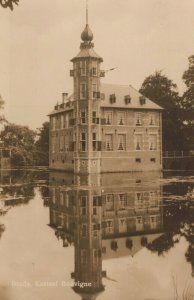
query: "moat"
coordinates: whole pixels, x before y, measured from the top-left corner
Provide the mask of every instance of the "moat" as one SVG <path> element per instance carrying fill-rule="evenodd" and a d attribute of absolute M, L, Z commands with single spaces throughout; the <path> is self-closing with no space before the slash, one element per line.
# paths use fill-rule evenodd
<path fill-rule="evenodd" d="M 111 300 L 124 299 L 138 300 L 149 299 L 167 300 L 174 299 L 194 299 L 194 172 L 149 172 L 109 174 L 81 176 L 59 172 L 52 172 L 34 169 L 26 171 L 5 171 L 0 173 L 0 300 L 16 300 L 87 299 Z"/>

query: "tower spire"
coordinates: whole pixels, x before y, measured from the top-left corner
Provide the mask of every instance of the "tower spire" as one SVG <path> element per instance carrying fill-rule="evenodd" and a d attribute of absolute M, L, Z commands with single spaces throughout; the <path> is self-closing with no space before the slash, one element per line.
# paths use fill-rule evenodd
<path fill-rule="evenodd" d="M 81 35 L 81 37 L 82 41 L 87 42 L 87 43 L 92 41 L 93 39 L 93 34 L 90 28 L 89 29 L 88 20 L 88 0 L 86 0 L 86 25 L 84 30 Z"/>
<path fill-rule="evenodd" d="M 88 24 L 88 0 L 86 0 L 86 24 Z"/>

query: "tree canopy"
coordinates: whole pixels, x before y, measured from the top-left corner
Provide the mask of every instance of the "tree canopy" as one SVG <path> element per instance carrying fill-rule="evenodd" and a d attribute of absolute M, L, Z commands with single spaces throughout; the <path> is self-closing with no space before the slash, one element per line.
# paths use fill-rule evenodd
<path fill-rule="evenodd" d="M 24 126 L 13 124 L 7 124 L 4 129 L 0 134 L 1 139 L 4 144 L 4 146 L 10 148 L 12 151 L 12 164 L 15 165 L 32 165 L 34 162 L 35 140 L 36 133 L 32 130 L 27 127 L 28 126 Z"/>
<path fill-rule="evenodd" d="M 179 149 L 181 145 L 181 141 L 182 137 L 180 128 L 181 126 L 179 120 L 179 113 L 180 97 L 177 89 L 177 85 L 173 81 L 169 79 L 164 75 L 163 76 L 162 71 L 157 71 L 152 75 L 148 76 L 144 81 L 140 89 L 140 93 L 147 97 L 154 102 L 165 109 L 162 114 L 162 120 L 163 148 L 165 150 L 172 150 Z"/>
<path fill-rule="evenodd" d="M 190 149 L 194 147 L 194 55 L 193 55 L 188 58 L 189 62 L 188 68 L 183 74 L 182 78 L 187 88 L 183 95 L 181 99 L 180 105 L 181 109 L 181 120 L 184 133 L 187 139 L 186 144 L 187 148 Z"/>
<path fill-rule="evenodd" d="M 4 8 L 10 8 L 12 11 L 14 7 L 14 5 L 18 5 L 19 4 L 19 0 L 0 0 L 0 5 Z"/>
<path fill-rule="evenodd" d="M 49 164 L 49 122 L 45 122 L 39 130 L 38 128 L 38 135 L 39 137 L 35 145 L 36 147 L 37 154 L 36 157 L 36 164 L 46 166 Z"/>
<path fill-rule="evenodd" d="M 176 106 L 176 105 L 179 100 L 179 95 L 177 90 L 177 86 L 173 81 L 169 79 L 164 75 L 163 76 L 162 71 L 157 71 L 152 75 L 148 76 L 144 81 L 140 89 L 140 93 L 147 97 L 165 109 L 169 110 L 173 110 Z"/>

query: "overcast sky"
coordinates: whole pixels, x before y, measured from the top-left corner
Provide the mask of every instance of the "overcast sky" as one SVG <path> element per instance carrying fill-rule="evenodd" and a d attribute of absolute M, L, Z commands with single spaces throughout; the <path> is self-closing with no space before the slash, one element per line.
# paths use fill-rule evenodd
<path fill-rule="evenodd" d="M 20 5 L 11 12 L 0 7 L 0 92 L 6 103 L 4 113 L 10 122 L 29 126 L 34 129 L 40 126 L 47 119 L 46 115 L 51 111 L 56 102 L 61 100 L 61 92 L 72 92 L 72 79 L 69 75 L 69 71 L 72 67 L 70 60 L 78 53 L 80 44 L 80 35 L 85 26 L 85 0 L 20 0 Z M 160 69 L 179 86 L 180 93 L 185 89 L 181 79 L 183 72 L 188 68 L 188 56 L 194 53 L 194 0 L 89 0 L 89 23 L 94 35 L 95 51 L 105 59 L 101 69 L 118 68 L 114 71 L 107 73 L 103 81 L 108 83 L 131 84 L 137 89 L 139 89 L 145 77 Z"/>

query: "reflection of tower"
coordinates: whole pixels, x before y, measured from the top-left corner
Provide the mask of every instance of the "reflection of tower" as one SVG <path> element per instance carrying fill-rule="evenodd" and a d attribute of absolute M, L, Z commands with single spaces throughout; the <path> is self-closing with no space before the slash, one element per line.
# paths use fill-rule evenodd
<path fill-rule="evenodd" d="M 133 256 L 144 247 L 148 245 L 161 236 L 163 229 L 163 212 L 159 177 L 159 173 L 118 174 L 92 174 L 85 176 L 81 176 L 58 173 L 50 173 L 52 180 L 50 183 L 52 193 L 51 194 L 52 201 L 50 205 L 50 225 L 55 228 L 57 236 L 62 238 L 64 248 L 73 241 L 75 249 L 75 267 L 74 271 L 71 275 L 75 283 L 73 290 L 82 296 L 82 299 L 95 299 L 99 292 L 103 291 L 104 287 L 102 283 L 102 278 L 106 276 L 106 272 L 102 270 L 102 259 L 116 258 L 129 255 Z M 53 181 L 56 186 L 51 186 Z M 84 284 L 88 286 L 80 286 Z"/>
<path fill-rule="evenodd" d="M 75 240 L 74 244 L 75 246 L 75 272 L 71 274 L 75 281 L 74 291 L 83 295 L 83 299 L 94 299 L 96 295 L 100 292 L 104 290 L 104 286 L 102 284 L 102 265 L 101 248 L 102 250 L 101 241 L 102 241 L 101 234 L 101 197 L 98 192 L 93 189 L 77 189 L 76 209 L 76 213 Z M 75 284 L 79 282 L 89 283 L 89 286 L 82 288 Z"/>
<path fill-rule="evenodd" d="M 50 178 L 51 203 L 50 204 L 50 223 L 51 227 L 55 228 L 55 232 L 58 238 L 62 238 L 64 247 L 68 246 L 69 243 L 73 242 L 75 250 L 75 268 L 71 275 L 74 280 L 74 285 L 73 290 L 77 293 L 81 295 L 83 300 L 95 299 L 99 293 L 103 291 L 104 287 L 102 283 L 102 277 L 106 276 L 106 272 L 102 270 L 102 238 L 101 227 L 102 207 L 100 183 L 100 175 L 92 174 L 89 176 L 72 176 L 61 173 L 51 173 Z M 72 178 L 75 184 L 72 187 Z"/>

